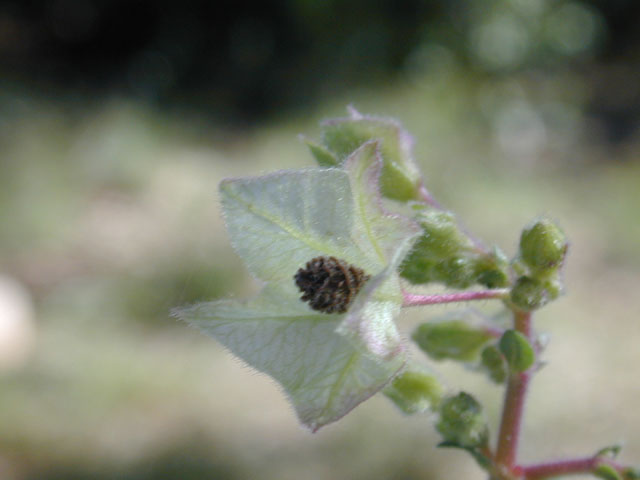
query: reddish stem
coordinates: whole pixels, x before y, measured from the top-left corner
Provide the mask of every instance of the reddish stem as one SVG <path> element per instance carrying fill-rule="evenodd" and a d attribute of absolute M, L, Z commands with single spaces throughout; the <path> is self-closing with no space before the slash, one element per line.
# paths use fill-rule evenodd
<path fill-rule="evenodd" d="M 515 466 L 526 397 L 528 387 L 533 371 L 530 369 L 524 372 L 511 374 L 509 378 L 505 397 L 496 453 L 496 463 L 508 471 L 513 471 Z M 515 329 L 524 335 L 531 341 L 531 316 L 530 312 L 514 311 L 514 317 Z"/>
<path fill-rule="evenodd" d="M 583 458 L 563 460 L 520 467 L 518 472 L 527 480 L 539 480 L 551 477 L 566 475 L 572 475 L 584 473 L 589 473 L 595 471 L 599 465 L 606 464 L 612 467 L 620 473 L 623 473 L 624 468 L 610 459 L 596 456 Z"/>
<path fill-rule="evenodd" d="M 419 187 L 419 194 L 421 198 L 424 203 L 433 207 L 439 210 L 443 210 L 443 208 L 435 198 L 434 198 L 423 183 Z"/>
<path fill-rule="evenodd" d="M 423 295 L 418 294 L 404 293 L 404 307 L 429 305 L 462 302 L 475 300 L 496 299 L 501 299 L 506 297 L 509 293 L 509 289 L 492 289 L 494 290 L 474 291 L 460 292 L 445 294 Z"/>

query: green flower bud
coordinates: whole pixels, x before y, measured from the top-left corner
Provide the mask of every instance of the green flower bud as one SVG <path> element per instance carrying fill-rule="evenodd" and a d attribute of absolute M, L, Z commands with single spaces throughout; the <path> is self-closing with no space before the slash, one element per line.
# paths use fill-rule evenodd
<path fill-rule="evenodd" d="M 513 372 L 523 372 L 532 366 L 535 360 L 535 352 L 525 336 L 514 330 L 507 330 L 500 339 L 499 344 L 499 348 Z"/>
<path fill-rule="evenodd" d="M 503 253 L 496 248 L 492 253 L 480 256 L 476 261 L 474 274 L 476 278 L 476 282 L 490 288 L 497 288 L 509 286 L 508 264 L 507 260 Z"/>
<path fill-rule="evenodd" d="M 546 291 L 548 295 L 549 300 L 554 300 L 560 296 L 564 291 L 564 283 L 557 272 L 550 277 L 544 280 L 543 284 Z"/>
<path fill-rule="evenodd" d="M 419 241 L 421 243 L 420 247 L 424 250 L 426 255 L 436 259 L 445 259 L 455 255 L 461 251 L 473 247 L 467 236 L 460 229 L 453 213 L 444 211 L 426 210 L 421 213 L 417 219 L 423 229 L 423 234 Z"/>
<path fill-rule="evenodd" d="M 491 345 L 484 348 L 481 355 L 481 366 L 486 370 L 490 378 L 496 383 L 503 384 L 507 377 L 507 365 L 504 357 L 498 348 L 494 345 Z"/>
<path fill-rule="evenodd" d="M 522 232 L 520 242 L 520 255 L 523 261 L 529 266 L 534 269 L 547 270 L 556 268 L 562 265 L 568 249 L 568 243 L 564 234 L 561 230 L 555 223 L 548 219 L 540 219 L 524 229 Z"/>
<path fill-rule="evenodd" d="M 423 209 L 415 216 L 424 231 L 401 266 L 401 275 L 412 283 L 417 284 L 432 282 L 439 282 L 455 288 L 465 288 L 476 282 L 476 259 L 473 253 L 473 246 L 469 238 L 461 231 L 456 222 L 454 215 L 448 212 Z"/>
<path fill-rule="evenodd" d="M 458 257 L 452 257 L 436 264 L 434 270 L 434 277 L 440 282 L 450 287 L 462 289 L 470 286 L 475 283 L 475 273 L 474 269 L 475 265 L 474 259 L 462 256 Z"/>
<path fill-rule="evenodd" d="M 476 360 L 483 346 L 492 339 L 491 335 L 483 329 L 472 326 L 461 320 L 448 320 L 446 321 L 425 323 L 420 325 L 413 333 L 412 338 L 421 349 L 434 360 L 451 359 L 466 362 L 470 362 Z"/>
<path fill-rule="evenodd" d="M 488 428 L 484 417 L 482 411 L 481 405 L 469 394 L 462 392 L 455 396 L 449 397 L 442 401 L 440 408 L 440 417 L 436 427 L 438 431 L 443 437 L 446 442 L 451 442 L 461 446 L 471 448 L 485 445 L 488 440 Z"/>
<path fill-rule="evenodd" d="M 404 261 L 400 268 L 400 275 L 413 284 L 424 284 L 432 282 L 438 282 L 439 279 L 435 270 L 437 264 L 436 260 L 420 255 L 416 247 L 408 256 Z"/>
<path fill-rule="evenodd" d="M 543 283 L 536 278 L 525 276 L 521 276 L 516 282 L 510 293 L 510 298 L 514 305 L 523 310 L 528 311 L 539 309 L 549 301 L 549 295 Z"/>
<path fill-rule="evenodd" d="M 412 369 L 404 372 L 395 378 L 391 384 L 383 390 L 384 394 L 395 403 L 396 406 L 406 414 L 411 414 L 422 413 L 438 405 L 442 399 L 443 391 L 443 387 L 435 376 L 427 372 L 416 369 Z"/>

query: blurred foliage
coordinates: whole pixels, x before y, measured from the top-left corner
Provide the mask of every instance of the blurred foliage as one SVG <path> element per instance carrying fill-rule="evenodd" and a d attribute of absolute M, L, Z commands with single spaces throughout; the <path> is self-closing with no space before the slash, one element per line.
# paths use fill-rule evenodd
<path fill-rule="evenodd" d="M 443 64 L 459 63 L 477 74 L 501 77 L 515 72 L 560 73 L 578 69 L 592 77 L 605 100 L 591 105 L 614 129 L 613 135 L 628 130 L 640 107 L 637 84 L 640 6 L 632 0 L 601 1 L 593 0 L 377 0 L 274 0 L 263 2 L 144 0 L 53 0 L 37 1 L 7 0 L 0 7 L 0 71 L 8 83 L 55 86 L 71 96 L 116 93 L 169 107 L 197 109 L 216 119 L 252 119 L 322 102 L 356 84 L 379 85 L 417 70 L 441 68 Z"/>
<path fill-rule="evenodd" d="M 362 112 L 398 117 L 416 138 L 416 156 L 436 197 L 462 217 L 471 230 L 514 255 L 520 227 L 544 212 L 560 223 L 571 242 L 566 269 L 568 297 L 541 314 L 541 329 L 557 334 L 544 356 L 550 365 L 537 378 L 528 407 L 532 418 L 524 453 L 528 460 L 594 449 L 583 425 L 610 438 L 626 438 L 629 461 L 639 458 L 636 374 L 639 302 L 631 293 L 640 287 L 640 188 L 636 2 L 481 0 L 391 2 L 303 1 L 265 2 L 261 7 L 195 2 L 58 1 L 1 3 L 0 23 L 0 272 L 24 285 L 35 307 L 33 343 L 27 359 L 10 367 L 0 364 L 0 478 L 11 480 L 67 478 L 258 478 L 283 480 L 297 478 L 472 478 L 475 466 L 454 453 L 436 451 L 429 420 L 405 420 L 383 399 L 365 403 L 339 424 L 316 436 L 301 431 L 283 397 L 270 382 L 238 365 L 205 338 L 167 317 L 171 307 L 257 289 L 230 248 L 217 205 L 217 185 L 222 178 L 314 164 L 298 133 L 320 137 L 319 118 L 340 115 L 350 101 Z M 484 405 L 499 403 L 500 392 L 484 386 L 476 392 Z M 403 320 L 406 333 L 432 315 L 424 310 Z M 269 122 L 240 125 L 230 119 L 253 119 L 270 112 Z M 474 385 L 473 375 L 460 370 L 461 384 Z"/>

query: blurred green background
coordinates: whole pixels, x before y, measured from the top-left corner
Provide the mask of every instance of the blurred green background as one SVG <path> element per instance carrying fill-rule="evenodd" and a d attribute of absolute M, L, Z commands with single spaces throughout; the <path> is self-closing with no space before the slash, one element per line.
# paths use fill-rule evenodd
<path fill-rule="evenodd" d="M 363 112 L 398 117 L 416 139 L 416 157 L 436 198 L 459 214 L 470 230 L 513 255 L 521 228 L 540 213 L 557 218 L 572 242 L 566 270 L 567 295 L 539 313 L 539 329 L 550 333 L 547 364 L 532 384 L 521 454 L 524 461 L 589 454 L 610 443 L 624 442 L 623 461 L 640 464 L 640 385 L 636 368 L 640 360 L 640 125 L 640 9 L 635 1 L 536 0 L 284 1 L 251 2 L 52 0 L 2 2 L 0 9 L 0 480 L 106 479 L 481 479 L 485 477 L 463 453 L 437 449 L 430 418 L 404 417 L 384 398 L 373 398 L 339 422 L 313 435 L 301 429 L 278 386 L 232 359 L 218 344 L 168 317 L 171 307 L 220 297 L 249 295 L 258 289 L 230 247 L 218 206 L 217 185 L 222 178 L 312 165 L 312 159 L 296 134 L 318 135 L 320 119 L 344 114 L 347 103 Z M 437 364 L 452 388 L 465 387 L 485 402 L 491 422 L 497 422 L 502 391 L 457 366 Z M 399 319 L 402 331 L 451 307 L 413 311 Z"/>

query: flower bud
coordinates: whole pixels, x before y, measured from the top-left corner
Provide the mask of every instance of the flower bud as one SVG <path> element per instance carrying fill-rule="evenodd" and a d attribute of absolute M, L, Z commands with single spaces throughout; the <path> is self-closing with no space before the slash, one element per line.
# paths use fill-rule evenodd
<path fill-rule="evenodd" d="M 537 310 L 549 302 L 549 295 L 543 283 L 536 278 L 527 276 L 520 276 L 517 280 L 511 291 L 510 296 L 511 302 L 519 308 L 526 311 Z"/>
<path fill-rule="evenodd" d="M 509 286 L 508 262 L 504 254 L 499 249 L 495 248 L 493 252 L 479 256 L 475 262 L 474 273 L 476 282 L 489 288 L 497 288 Z"/>
<path fill-rule="evenodd" d="M 523 372 L 533 365 L 535 361 L 535 352 L 525 336 L 519 332 L 514 330 L 507 330 L 500 339 L 499 344 L 499 349 L 504 356 L 510 368 L 514 372 Z"/>
<path fill-rule="evenodd" d="M 463 447 L 471 448 L 484 445 L 488 440 L 488 428 L 484 417 L 482 411 L 481 405 L 469 394 L 462 392 L 455 396 L 447 398 L 443 401 L 440 407 L 440 418 L 436 426 L 437 429 L 446 442 L 451 442 Z"/>
<path fill-rule="evenodd" d="M 548 219 L 543 218 L 526 227 L 522 232 L 520 242 L 520 255 L 523 261 L 530 267 L 534 269 L 547 270 L 556 268 L 562 265 L 568 249 L 568 243 L 564 234 L 561 230 L 555 223 Z"/>
<path fill-rule="evenodd" d="M 434 275 L 436 280 L 450 287 L 462 289 L 470 286 L 475 283 L 476 278 L 474 269 L 475 263 L 473 258 L 466 256 L 454 256 L 437 264 L 434 269 Z"/>
<path fill-rule="evenodd" d="M 422 413 L 437 406 L 441 400 L 443 392 L 443 387 L 435 376 L 425 371 L 413 368 L 404 372 L 395 378 L 391 384 L 383 390 L 384 394 L 395 403 L 396 406 L 406 414 L 411 414 Z"/>
<path fill-rule="evenodd" d="M 481 365 L 487 372 L 489 376 L 495 383 L 502 384 L 506 380 L 507 374 L 507 367 L 505 359 L 496 345 L 489 345 L 483 350 L 481 356 Z"/>
<path fill-rule="evenodd" d="M 493 337 L 484 329 L 475 327 L 459 319 L 424 323 L 415 330 L 412 337 L 418 346 L 434 360 L 450 359 L 466 362 L 477 360 L 480 349 Z"/>

